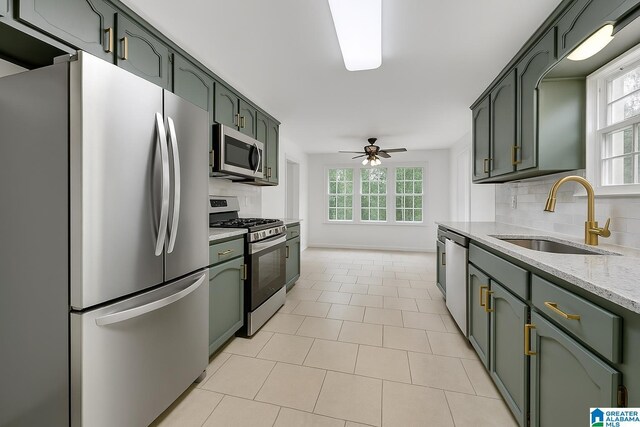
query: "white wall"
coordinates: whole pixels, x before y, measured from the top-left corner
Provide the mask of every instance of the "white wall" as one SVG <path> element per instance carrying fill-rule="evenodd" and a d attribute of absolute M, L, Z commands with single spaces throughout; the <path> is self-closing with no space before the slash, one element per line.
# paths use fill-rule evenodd
<path fill-rule="evenodd" d="M 495 221 L 496 184 L 475 184 L 471 183 L 472 151 L 472 137 L 470 131 L 454 144 L 450 150 L 450 182 L 452 195 L 450 199 L 451 207 L 451 220 L 456 221 Z M 466 194 L 460 196 L 459 191 L 461 187 L 466 189 Z M 466 157 L 467 162 L 461 162 L 462 156 Z M 461 164 L 464 164 L 465 170 L 460 170 Z M 462 200 L 467 200 L 467 203 L 463 203 Z"/>
<path fill-rule="evenodd" d="M 309 214 L 309 246 L 399 250 L 411 250 L 434 251 L 437 227 L 433 221 L 449 220 L 449 187 L 448 182 L 449 150 L 412 150 L 406 153 L 394 153 L 392 159 L 383 159 L 383 166 L 410 162 L 424 164 L 426 176 L 424 195 L 424 223 L 420 225 L 347 224 L 341 223 L 330 223 L 326 220 L 325 209 L 325 168 L 335 166 L 356 167 L 361 166 L 358 160 L 351 160 L 348 154 L 309 154 L 308 172 Z"/>
<path fill-rule="evenodd" d="M 308 180 L 308 168 L 307 155 L 288 137 L 286 124 L 281 124 L 279 131 L 279 185 L 274 187 L 264 187 L 261 194 L 262 216 L 266 218 L 282 218 L 286 217 L 286 163 L 287 159 L 297 163 L 300 165 L 299 187 L 300 191 L 299 200 L 299 219 L 301 219 L 301 249 L 303 250 L 307 247 L 309 239 L 308 204 L 308 192 L 306 191 Z"/>

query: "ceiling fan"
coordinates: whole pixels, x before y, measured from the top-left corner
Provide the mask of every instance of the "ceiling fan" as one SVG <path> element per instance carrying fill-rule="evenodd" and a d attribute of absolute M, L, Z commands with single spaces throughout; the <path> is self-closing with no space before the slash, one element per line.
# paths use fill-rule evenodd
<path fill-rule="evenodd" d="M 381 164 L 380 157 L 385 158 L 389 158 L 391 157 L 389 153 L 399 152 L 403 152 L 407 151 L 406 148 L 382 149 L 379 146 L 375 145 L 377 138 L 368 138 L 369 146 L 364 146 L 364 154 L 360 151 L 338 151 L 341 153 L 355 153 L 361 154 L 352 158 L 354 159 L 364 157 L 366 158 L 361 162 L 364 166 L 368 161 L 372 167 L 373 166 Z"/>

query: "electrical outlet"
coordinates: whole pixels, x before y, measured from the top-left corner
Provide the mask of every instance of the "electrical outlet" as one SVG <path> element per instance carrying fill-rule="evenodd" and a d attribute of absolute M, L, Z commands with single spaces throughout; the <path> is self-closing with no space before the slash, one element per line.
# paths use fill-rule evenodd
<path fill-rule="evenodd" d="M 512 195 L 511 198 L 511 207 L 512 209 L 516 209 L 517 207 L 517 195 Z"/>

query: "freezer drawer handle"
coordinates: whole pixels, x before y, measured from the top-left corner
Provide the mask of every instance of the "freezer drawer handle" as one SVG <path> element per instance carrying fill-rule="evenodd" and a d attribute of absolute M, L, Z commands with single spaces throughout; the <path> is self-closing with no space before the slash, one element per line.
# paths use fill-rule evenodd
<path fill-rule="evenodd" d="M 182 290 L 159 300 L 136 307 L 96 318 L 95 322 L 99 327 L 122 322 L 151 312 L 167 306 L 187 296 L 197 289 L 205 280 L 206 274 L 202 274 L 193 284 Z"/>
<path fill-rule="evenodd" d="M 176 240 L 178 228 L 181 200 L 181 178 L 180 163 L 177 137 L 174 122 L 172 118 L 168 117 L 169 138 L 171 141 L 171 146 L 173 159 L 174 179 L 174 194 L 173 213 L 169 231 L 170 235 L 167 253 L 171 253 L 173 252 Z"/>
<path fill-rule="evenodd" d="M 169 201 L 170 192 L 169 187 L 169 167 L 168 150 L 166 136 L 166 132 L 163 121 L 163 117 L 160 113 L 156 113 L 156 127 L 158 142 L 160 147 L 162 166 L 162 185 L 161 189 L 162 193 L 160 218 L 158 230 L 158 235 L 156 244 L 155 255 L 158 256 L 162 254 L 164 244 L 166 237 L 168 219 Z"/>

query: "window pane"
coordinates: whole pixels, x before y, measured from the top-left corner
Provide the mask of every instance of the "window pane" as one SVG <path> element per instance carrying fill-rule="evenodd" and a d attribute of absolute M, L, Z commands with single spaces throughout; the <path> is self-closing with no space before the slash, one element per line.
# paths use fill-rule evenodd
<path fill-rule="evenodd" d="M 328 174 L 328 188 L 329 198 L 327 207 L 329 220 L 338 220 L 351 219 L 345 212 L 345 208 L 352 208 L 353 202 L 352 196 L 353 192 L 353 169 L 329 169 Z"/>
<path fill-rule="evenodd" d="M 422 221 L 422 209 L 416 209 L 414 212 L 414 220 L 417 221 Z"/>
<path fill-rule="evenodd" d="M 404 168 L 397 168 L 396 171 L 396 181 L 400 181 L 404 179 Z"/>
<path fill-rule="evenodd" d="M 414 173 L 414 179 L 417 180 L 422 180 L 423 178 L 423 168 L 416 168 L 415 172 Z"/>
<path fill-rule="evenodd" d="M 377 220 L 378 220 L 378 209 L 371 209 L 370 212 L 370 220 L 374 221 Z"/>
<path fill-rule="evenodd" d="M 352 194 L 353 192 L 353 183 L 351 182 L 346 182 L 345 187 L 346 185 L 346 189 L 345 190 L 347 194 Z"/>
<path fill-rule="evenodd" d="M 405 193 L 408 194 L 412 194 L 414 191 L 414 182 L 406 182 L 405 185 Z"/>
<path fill-rule="evenodd" d="M 607 158 L 630 153 L 634 151 L 633 131 L 631 127 L 630 127 L 607 134 L 605 137 L 603 149 L 603 158 Z"/>
<path fill-rule="evenodd" d="M 347 196 L 345 196 L 345 206 L 348 207 L 352 207 L 353 205 L 353 196 L 349 195 Z"/>
<path fill-rule="evenodd" d="M 362 210 L 361 208 L 361 219 L 364 220 L 369 220 L 369 209 L 367 209 L 363 208 Z"/>
<path fill-rule="evenodd" d="M 401 194 L 404 192 L 404 182 L 398 182 L 397 180 L 396 185 L 396 193 Z"/>
<path fill-rule="evenodd" d="M 347 208 L 346 210 L 345 208 L 345 219 L 348 220 L 352 220 L 353 218 L 352 210 L 351 208 Z"/>
<path fill-rule="evenodd" d="M 380 210 L 379 211 L 379 220 L 382 221 L 386 221 L 386 210 L 384 209 Z"/>
<path fill-rule="evenodd" d="M 403 211 L 402 209 L 396 209 L 396 221 L 402 221 L 404 220 Z"/>
<path fill-rule="evenodd" d="M 630 93 L 640 89 L 640 66 L 612 80 L 609 84 L 609 102 L 616 100 Z"/>
<path fill-rule="evenodd" d="M 340 220 L 344 220 L 344 213 L 345 213 L 344 209 L 338 209 L 337 212 L 337 219 Z"/>
<path fill-rule="evenodd" d="M 330 210 L 329 208 L 329 219 L 331 220 L 335 220 L 336 218 L 336 210 L 335 208 L 331 208 Z"/>
<path fill-rule="evenodd" d="M 609 105 L 608 124 L 613 124 L 634 116 L 640 113 L 640 93 L 634 93 L 614 102 Z"/>
<path fill-rule="evenodd" d="M 343 196 L 337 196 L 337 207 L 344 207 L 345 205 L 345 197 Z"/>
<path fill-rule="evenodd" d="M 406 168 L 405 171 L 405 180 L 413 180 L 414 174 L 414 169 L 412 168 Z"/>
<path fill-rule="evenodd" d="M 413 214 L 413 210 L 407 209 L 409 210 L 405 210 L 405 221 L 413 221 L 414 216 Z"/>
<path fill-rule="evenodd" d="M 422 196 L 415 196 L 414 203 L 414 207 L 417 208 L 423 208 L 423 205 Z"/>
<path fill-rule="evenodd" d="M 373 194 L 377 194 L 378 192 L 378 183 L 376 182 L 371 182 L 369 186 L 370 186 L 370 193 Z"/>
<path fill-rule="evenodd" d="M 369 207 L 369 196 L 361 196 L 361 206 L 364 208 Z"/>
<path fill-rule="evenodd" d="M 362 185 L 362 187 L 361 192 L 364 194 L 368 194 L 370 193 L 370 189 L 369 182 L 364 182 L 363 180 Z"/>
<path fill-rule="evenodd" d="M 329 180 L 331 181 L 335 181 L 336 179 L 336 170 L 334 169 L 330 169 L 329 172 Z"/>
<path fill-rule="evenodd" d="M 413 183 L 414 187 L 414 193 L 419 194 L 423 193 L 422 192 L 422 181 L 416 181 Z"/>
<path fill-rule="evenodd" d="M 335 182 L 331 182 L 329 185 L 329 194 L 334 194 L 336 193 L 337 185 Z"/>
<path fill-rule="evenodd" d="M 345 176 L 346 180 L 349 181 L 353 181 L 353 170 L 351 169 L 346 169 Z"/>
<path fill-rule="evenodd" d="M 382 195 L 384 196 L 379 196 L 379 204 L 378 206 L 382 208 L 386 208 L 387 200 L 386 196 Z"/>
<path fill-rule="evenodd" d="M 404 199 L 404 207 L 407 208 L 412 208 L 413 206 L 413 197 L 411 196 L 405 196 Z"/>
<path fill-rule="evenodd" d="M 396 196 L 396 208 L 402 208 L 403 206 L 403 197 L 401 196 Z"/>
<path fill-rule="evenodd" d="M 330 196 L 329 199 L 329 206 L 332 207 L 336 207 L 336 201 L 337 203 L 336 196 Z"/>
<path fill-rule="evenodd" d="M 633 160 L 634 156 L 625 156 L 618 158 L 603 160 L 602 175 L 602 185 L 621 185 L 634 183 L 634 171 Z"/>

